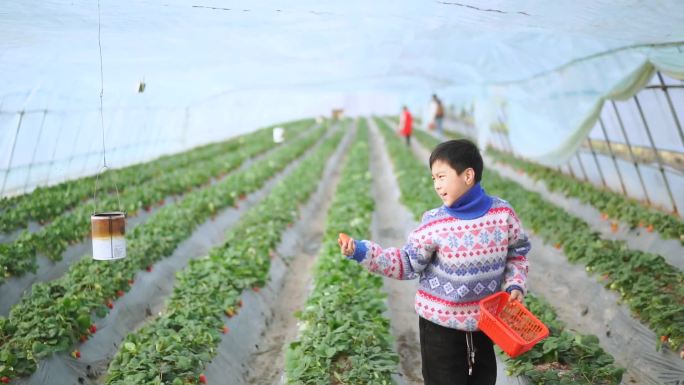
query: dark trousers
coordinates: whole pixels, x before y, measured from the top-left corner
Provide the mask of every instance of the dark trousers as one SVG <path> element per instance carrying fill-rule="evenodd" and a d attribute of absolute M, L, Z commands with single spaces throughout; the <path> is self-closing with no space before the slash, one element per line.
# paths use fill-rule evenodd
<path fill-rule="evenodd" d="M 419 317 L 419 324 L 422 365 L 422 372 L 425 385 L 495 385 L 497 372 L 495 355 L 492 342 L 483 332 L 472 332 L 472 346 L 475 350 L 475 361 L 472 368 L 472 375 L 469 375 L 469 367 L 467 357 L 467 351 L 466 332 L 444 327 L 431 322 Z"/>
<path fill-rule="evenodd" d="M 406 135 L 406 142 L 407 146 L 410 146 L 410 139 L 411 135 Z"/>

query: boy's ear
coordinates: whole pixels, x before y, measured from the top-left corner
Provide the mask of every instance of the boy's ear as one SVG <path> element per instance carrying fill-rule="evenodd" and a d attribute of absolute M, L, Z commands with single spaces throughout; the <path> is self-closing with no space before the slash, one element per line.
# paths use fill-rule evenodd
<path fill-rule="evenodd" d="M 471 186 L 475 184 L 475 172 L 473 168 L 466 168 L 468 169 L 464 170 L 465 177 L 465 181 L 468 186 Z"/>

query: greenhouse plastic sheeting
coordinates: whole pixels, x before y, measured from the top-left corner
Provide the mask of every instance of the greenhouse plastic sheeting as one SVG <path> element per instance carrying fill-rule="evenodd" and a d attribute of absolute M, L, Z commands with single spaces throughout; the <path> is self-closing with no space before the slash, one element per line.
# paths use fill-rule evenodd
<path fill-rule="evenodd" d="M 646 2 L 578 1 L 489 1 L 467 2 L 443 1 L 259 1 L 123 1 L 9 0 L 0 5 L 0 174 L 3 195 L 29 190 L 33 187 L 97 172 L 102 165 L 102 121 L 110 166 L 119 167 L 224 138 L 278 121 L 329 113 L 331 108 L 344 108 L 346 113 L 397 113 L 402 103 L 419 113 L 436 91 L 450 107 L 473 107 L 481 138 L 486 139 L 490 123 L 502 118 L 507 123 L 515 152 L 556 164 L 568 157 L 593 125 L 603 99 L 628 96 L 647 81 L 654 68 L 674 77 L 683 75 L 684 9 L 679 1 Z M 99 113 L 101 85 L 103 91 L 103 120 Z"/>

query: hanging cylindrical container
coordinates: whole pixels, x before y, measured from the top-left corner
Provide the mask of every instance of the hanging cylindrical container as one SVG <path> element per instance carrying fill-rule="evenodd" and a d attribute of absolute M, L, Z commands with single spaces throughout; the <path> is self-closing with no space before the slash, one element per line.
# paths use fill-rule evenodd
<path fill-rule="evenodd" d="M 114 260 L 126 257 L 125 222 L 125 212 L 114 211 L 116 212 L 109 212 L 97 213 L 91 215 L 92 232 L 93 258 L 96 260 Z"/>

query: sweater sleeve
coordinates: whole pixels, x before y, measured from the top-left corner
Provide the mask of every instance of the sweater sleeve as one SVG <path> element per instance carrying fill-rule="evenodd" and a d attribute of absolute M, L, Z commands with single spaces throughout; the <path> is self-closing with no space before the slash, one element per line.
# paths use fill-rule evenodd
<path fill-rule="evenodd" d="M 503 290 L 510 292 L 516 288 L 526 294 L 527 290 L 528 261 L 526 257 L 531 248 L 528 238 L 524 232 L 520 221 L 513 209 L 508 219 L 508 249 L 504 274 Z"/>
<path fill-rule="evenodd" d="M 423 220 L 421 226 L 417 229 L 411 232 L 405 245 L 400 248 L 393 247 L 383 248 L 377 243 L 367 240 L 355 240 L 355 250 L 354 255 L 347 257 L 358 262 L 371 272 L 375 273 L 399 280 L 405 280 L 418 279 L 420 272 L 424 270 L 431 260 L 435 251 L 435 245 L 427 234 L 426 230 L 424 230 L 426 215 L 423 215 Z"/>

